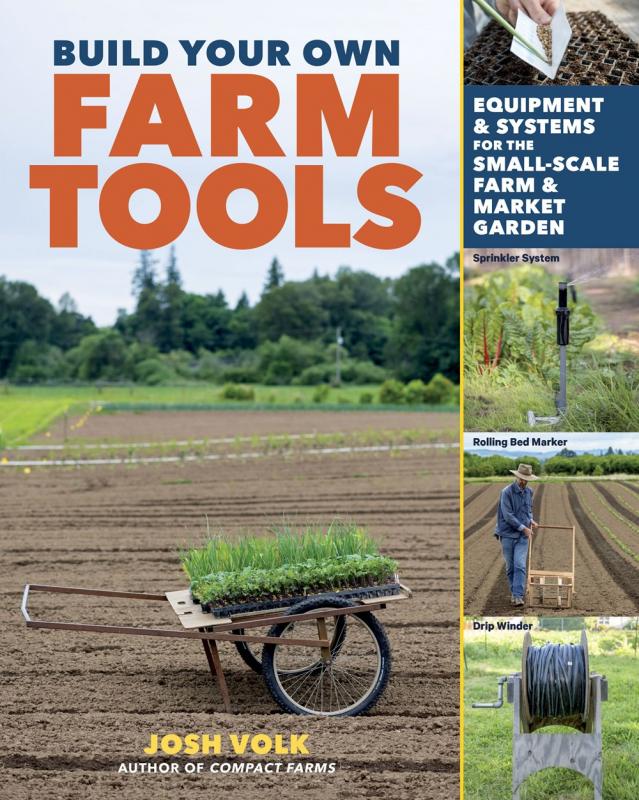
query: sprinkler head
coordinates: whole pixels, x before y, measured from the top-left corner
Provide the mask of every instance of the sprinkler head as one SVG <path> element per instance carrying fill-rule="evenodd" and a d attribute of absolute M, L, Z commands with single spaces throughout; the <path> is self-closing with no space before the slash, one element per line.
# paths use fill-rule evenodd
<path fill-rule="evenodd" d="M 556 310 L 557 324 L 557 343 L 560 347 L 569 345 L 570 334 L 569 323 L 570 311 L 568 307 L 568 286 L 567 282 L 560 282 L 558 293 L 558 306 Z"/>
<path fill-rule="evenodd" d="M 568 302 L 568 286 L 567 282 L 559 282 L 558 293 L 558 304 L 559 308 L 567 308 Z"/>

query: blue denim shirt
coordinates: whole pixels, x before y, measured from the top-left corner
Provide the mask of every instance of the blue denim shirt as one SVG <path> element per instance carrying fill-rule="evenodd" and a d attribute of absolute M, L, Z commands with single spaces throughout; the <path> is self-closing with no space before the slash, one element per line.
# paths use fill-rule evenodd
<path fill-rule="evenodd" d="M 529 527 L 533 518 L 532 504 L 533 492 L 528 486 L 522 490 L 516 482 L 514 482 L 501 491 L 499 504 L 497 512 L 497 522 L 494 536 L 501 537 L 518 538 L 524 527 Z"/>

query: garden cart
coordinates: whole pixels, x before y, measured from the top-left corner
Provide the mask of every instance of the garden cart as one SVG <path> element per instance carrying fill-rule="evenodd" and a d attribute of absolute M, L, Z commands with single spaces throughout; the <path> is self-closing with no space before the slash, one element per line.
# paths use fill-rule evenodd
<path fill-rule="evenodd" d="M 384 691 L 389 678 L 391 661 L 389 643 L 383 627 L 374 615 L 389 603 L 410 598 L 412 591 L 399 583 L 393 592 L 337 592 L 312 595 L 289 607 L 216 617 L 194 601 L 189 589 L 156 594 L 33 584 L 27 584 L 24 589 L 21 611 L 28 627 L 83 632 L 201 640 L 213 679 L 217 680 L 225 711 L 231 713 L 230 697 L 217 645 L 221 641 L 233 642 L 245 662 L 262 676 L 273 697 L 286 712 L 304 715 L 331 716 L 355 716 L 371 708 Z M 69 622 L 31 618 L 29 611 L 30 596 L 33 592 L 82 595 L 135 601 L 168 603 L 180 624 L 181 628 L 161 628 Z"/>

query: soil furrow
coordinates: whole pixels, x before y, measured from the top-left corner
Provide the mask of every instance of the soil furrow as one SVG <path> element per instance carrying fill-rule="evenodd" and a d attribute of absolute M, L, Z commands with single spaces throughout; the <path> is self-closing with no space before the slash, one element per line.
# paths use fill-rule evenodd
<path fill-rule="evenodd" d="M 631 521 L 636 525 L 639 525 L 639 513 L 634 513 L 618 500 L 616 496 L 609 490 L 605 484 L 597 482 L 596 487 L 610 505 L 625 517 Z"/>
<path fill-rule="evenodd" d="M 574 501 L 578 499 L 575 489 L 567 483 L 539 484 L 535 490 L 534 501 L 534 514 L 537 521 L 561 525 L 576 524 L 575 594 L 571 614 L 602 614 L 630 615 L 639 611 L 639 573 L 628 557 L 621 554 L 613 543 L 605 540 L 605 533 L 599 533 L 583 508 Z M 465 539 L 465 609 L 467 613 L 478 614 L 512 615 L 514 611 L 510 604 L 501 554 L 492 535 L 492 520 L 476 532 L 470 540 Z M 533 554 L 536 567 L 554 569 L 570 566 L 570 537 L 560 538 L 560 532 L 539 530 L 535 535 Z M 548 615 L 568 613 L 565 608 L 527 609 Z M 500 486 L 493 485 L 492 491 L 495 505 Z M 577 487 L 584 489 L 591 484 L 578 483 Z"/>
<path fill-rule="evenodd" d="M 3 789 L 16 798 L 47 796 L 53 800 L 96 800 L 124 793 L 131 800 L 145 800 L 149 783 L 116 774 L 118 762 L 142 759 L 150 731 L 310 732 L 313 761 L 337 760 L 338 770 L 332 777 L 306 775 L 277 783 L 278 800 L 385 797 L 398 794 L 434 799 L 458 797 L 457 753 L 458 747 L 458 554 L 457 453 L 416 452 L 360 456 L 274 455 L 266 461 L 214 462 L 128 468 L 36 469 L 29 475 L 5 472 L 0 490 L 3 518 L 0 535 L 4 581 L 0 596 L 0 620 L 5 634 L 0 659 L 3 724 L 13 746 L 5 749 Z M 391 641 L 393 668 L 386 693 L 367 717 L 330 720 L 305 719 L 281 713 L 260 677 L 244 667 L 231 643 L 219 645 L 235 713 L 220 713 L 221 697 L 209 674 L 201 647 L 192 642 L 24 629 L 19 613 L 21 590 L 25 582 L 162 592 L 186 586 L 176 553 L 181 543 L 206 536 L 205 513 L 214 532 L 222 528 L 230 537 L 245 531 L 264 532 L 284 519 L 326 524 L 339 514 L 362 523 L 400 564 L 402 580 L 415 591 L 411 601 L 391 604 L 379 617 Z M 105 599 L 90 603 L 84 597 L 33 595 L 32 618 L 175 628 L 176 621 L 167 603 L 133 605 Z M 213 776 L 214 781 L 157 775 L 152 779 L 155 800 L 187 796 L 256 799 L 273 795 L 274 780 L 266 776 Z M 131 415 L 131 434 L 139 435 Z"/>
<path fill-rule="evenodd" d="M 595 532 L 588 516 L 580 502 L 575 489 L 572 485 L 568 485 L 567 489 L 573 511 L 588 542 L 618 586 L 623 590 L 635 607 L 639 609 L 639 575 L 607 540 L 605 534 Z"/>
<path fill-rule="evenodd" d="M 464 535 L 464 539 L 468 538 L 494 520 L 496 516 L 496 512 L 494 509 L 490 509 L 477 521 L 469 526 L 465 526 Z"/>
<path fill-rule="evenodd" d="M 464 507 L 468 507 L 490 488 L 489 484 L 485 486 L 481 485 L 471 494 L 469 494 L 469 489 L 467 485 L 464 489 Z"/>

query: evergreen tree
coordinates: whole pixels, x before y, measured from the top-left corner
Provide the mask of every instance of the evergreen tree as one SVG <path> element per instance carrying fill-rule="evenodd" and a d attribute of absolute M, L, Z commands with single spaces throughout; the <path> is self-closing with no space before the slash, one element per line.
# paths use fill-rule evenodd
<path fill-rule="evenodd" d="M 144 290 L 154 290 L 156 287 L 156 274 L 155 267 L 158 262 L 152 256 L 151 250 L 141 250 L 139 263 L 134 272 L 132 284 L 132 289 L 134 297 L 139 297 Z"/>
<path fill-rule="evenodd" d="M 229 344 L 230 348 L 238 350 L 254 350 L 258 344 L 258 336 L 254 311 L 250 306 L 250 302 L 246 292 L 242 292 L 233 311 L 229 324 L 230 337 Z"/>
<path fill-rule="evenodd" d="M 69 293 L 65 292 L 58 301 L 58 312 L 52 321 L 52 327 L 49 342 L 63 351 L 69 350 L 79 344 L 83 337 L 95 333 L 97 329 L 91 318 L 83 316 L 79 311 L 76 303 Z"/>
<path fill-rule="evenodd" d="M 182 317 L 183 298 L 182 281 L 178 267 L 175 246 L 171 246 L 166 271 L 166 277 L 160 291 L 161 315 L 157 345 L 162 352 L 170 352 L 171 350 L 182 349 L 184 344 Z"/>
<path fill-rule="evenodd" d="M 263 294 L 264 294 L 283 285 L 285 279 L 283 269 L 277 257 L 274 257 L 270 265 L 265 282 L 263 290 Z"/>
<path fill-rule="evenodd" d="M 243 291 L 239 298 L 235 307 L 235 312 L 240 311 L 246 309 L 250 307 L 250 302 L 246 291 Z"/>
<path fill-rule="evenodd" d="M 137 304 L 132 333 L 143 343 L 156 345 L 158 343 L 161 318 L 161 301 L 155 267 L 157 260 L 153 258 L 151 252 L 143 249 L 140 253 L 140 261 L 134 272 L 132 289 L 134 295 L 137 299 Z"/>

